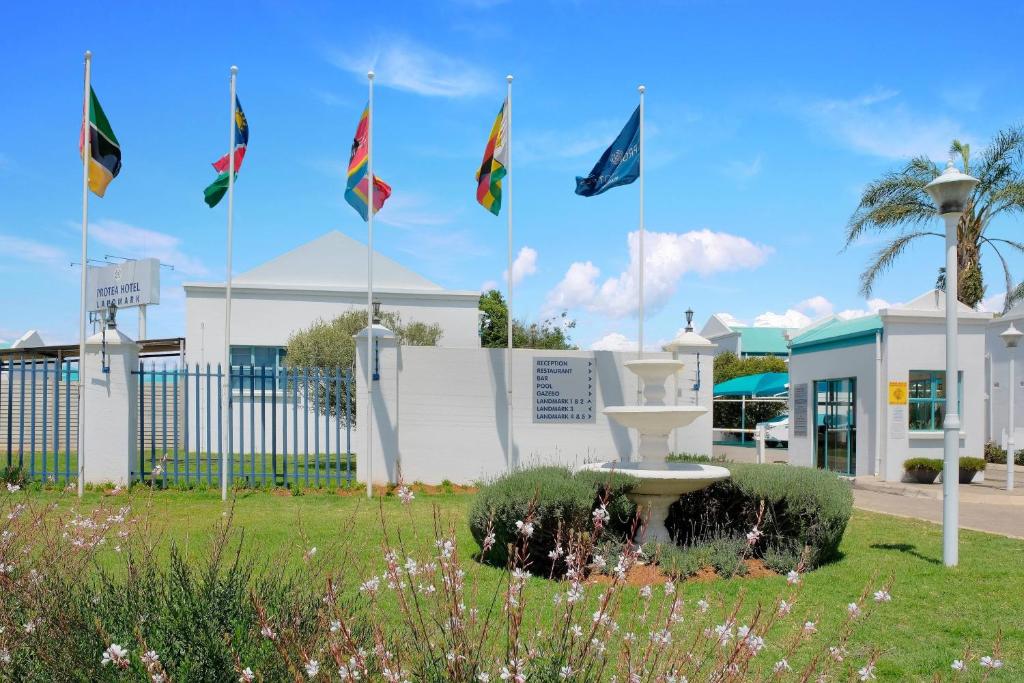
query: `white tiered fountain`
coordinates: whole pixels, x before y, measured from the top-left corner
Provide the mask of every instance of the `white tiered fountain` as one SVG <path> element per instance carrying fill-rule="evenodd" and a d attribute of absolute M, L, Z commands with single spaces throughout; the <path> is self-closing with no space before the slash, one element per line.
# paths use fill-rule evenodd
<path fill-rule="evenodd" d="M 665 523 L 669 508 L 681 495 L 702 489 L 730 476 L 729 471 L 722 467 L 701 464 L 666 462 L 669 451 L 668 437 L 673 429 L 687 426 L 709 410 L 703 406 L 665 405 L 666 380 L 684 367 L 683 361 L 667 359 L 640 359 L 625 362 L 625 366 L 644 381 L 644 406 L 607 406 L 602 412 L 626 427 L 638 429 L 639 435 L 639 462 L 609 462 L 584 465 L 585 469 L 603 471 L 620 471 L 640 480 L 640 484 L 628 495 L 648 518 L 645 539 L 660 542 L 672 542 Z"/>

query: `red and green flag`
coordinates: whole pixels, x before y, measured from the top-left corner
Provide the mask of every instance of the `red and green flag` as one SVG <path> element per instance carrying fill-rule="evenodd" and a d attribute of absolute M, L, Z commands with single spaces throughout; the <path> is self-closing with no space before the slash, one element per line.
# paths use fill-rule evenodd
<path fill-rule="evenodd" d="M 90 190 L 98 196 L 103 197 L 107 186 L 119 174 L 121 167 L 121 148 L 95 93 L 90 86 L 89 98 L 84 108 L 83 124 L 80 133 L 80 155 L 84 156 L 86 135 L 89 134 L 89 145 L 88 182 Z"/>
<path fill-rule="evenodd" d="M 502 191 L 501 180 L 505 177 L 508 161 L 507 138 L 508 125 L 507 116 L 507 101 L 502 104 L 492 128 L 485 150 L 482 162 L 476 174 L 477 186 L 476 198 L 478 202 L 486 209 L 496 216 L 500 213 Z"/>
<path fill-rule="evenodd" d="M 235 133 L 233 149 L 211 165 L 219 174 L 215 181 L 204 190 L 204 197 L 207 204 L 212 208 L 218 204 L 227 191 L 229 182 L 230 160 L 230 155 L 234 154 L 234 169 L 236 179 L 246 152 L 249 135 L 249 129 L 246 118 L 237 97 L 235 97 Z"/>
<path fill-rule="evenodd" d="M 364 221 L 368 220 L 368 142 L 369 120 L 369 105 L 367 105 L 360 119 L 355 136 L 352 143 L 345 196 L 346 201 L 361 215 Z M 375 214 L 380 210 L 391 194 L 391 187 L 378 177 L 374 176 L 374 184 L 373 199 Z"/>

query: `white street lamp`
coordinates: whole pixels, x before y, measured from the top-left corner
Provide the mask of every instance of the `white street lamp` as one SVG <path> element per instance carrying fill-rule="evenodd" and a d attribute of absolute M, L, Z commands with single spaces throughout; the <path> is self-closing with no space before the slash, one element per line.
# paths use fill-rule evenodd
<path fill-rule="evenodd" d="M 944 422 L 943 515 L 943 559 L 946 566 L 958 565 L 959 447 L 960 418 L 958 412 L 958 283 L 957 260 L 958 225 L 973 189 L 980 181 L 959 171 L 950 160 L 944 172 L 924 188 L 936 205 L 939 213 L 945 221 L 946 235 L 945 289 L 946 355 L 945 389 L 946 407 Z"/>
<path fill-rule="evenodd" d="M 1014 464 L 1015 451 L 1014 424 L 1015 410 L 1014 406 L 1015 390 L 1015 378 L 1014 351 L 1024 334 L 1015 328 L 1012 321 L 1008 328 L 1000 334 L 1007 348 L 1009 357 L 1009 419 L 1007 445 L 1007 480 L 1006 491 L 1014 491 Z"/>

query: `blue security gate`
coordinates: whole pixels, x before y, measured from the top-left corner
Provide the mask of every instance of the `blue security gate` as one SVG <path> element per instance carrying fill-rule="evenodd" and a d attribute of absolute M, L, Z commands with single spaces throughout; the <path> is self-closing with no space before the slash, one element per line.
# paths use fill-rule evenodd
<path fill-rule="evenodd" d="M 138 382 L 138 462 L 132 468 L 133 480 L 151 481 L 155 478 L 166 485 L 201 483 L 219 487 L 222 458 L 227 454 L 229 485 L 260 486 L 346 486 L 354 480 L 355 464 L 351 448 L 351 431 L 354 415 L 354 384 L 351 370 L 338 368 L 288 369 L 269 366 L 231 366 L 230 391 L 225 394 L 225 377 L 221 366 L 170 367 L 142 362 L 134 374 Z"/>
<path fill-rule="evenodd" d="M 19 474 L 28 479 L 54 483 L 67 481 L 77 477 L 78 360 L 23 358 L 0 361 L 0 461 L 11 477 Z"/>

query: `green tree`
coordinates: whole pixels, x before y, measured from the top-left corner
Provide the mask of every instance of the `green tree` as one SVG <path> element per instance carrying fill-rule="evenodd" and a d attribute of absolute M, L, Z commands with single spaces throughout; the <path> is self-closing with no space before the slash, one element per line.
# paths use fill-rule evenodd
<path fill-rule="evenodd" d="M 714 402 L 713 407 L 713 423 L 716 427 L 731 428 L 741 428 L 745 423 L 745 428 L 751 429 L 758 423 L 774 418 L 788 410 L 785 403 L 774 401 L 747 401 L 745 422 L 742 416 L 742 404 L 738 402 Z M 776 356 L 752 356 L 741 359 L 730 350 L 715 356 L 713 367 L 713 377 L 716 384 L 738 377 L 771 372 L 788 372 L 788 367 L 784 359 Z"/>
<path fill-rule="evenodd" d="M 575 327 L 575 321 L 569 319 L 565 311 L 559 315 L 542 321 L 527 324 L 520 320 L 513 320 L 513 347 L 560 350 L 573 350 L 579 348 L 571 343 L 568 332 Z M 479 307 L 481 312 L 480 327 L 481 345 L 486 348 L 507 348 L 508 308 L 501 292 L 494 288 L 480 295 Z"/>
<path fill-rule="evenodd" d="M 330 321 L 318 320 L 309 327 L 294 333 L 289 337 L 285 362 L 289 368 L 337 368 L 354 370 L 356 349 L 353 336 L 367 326 L 367 316 L 365 311 L 356 309 L 343 313 Z M 443 335 L 440 325 L 417 322 L 403 323 L 399 314 L 393 312 L 381 311 L 381 324 L 395 333 L 398 344 L 409 346 L 435 346 Z M 335 407 L 336 389 L 332 380 L 324 379 L 317 388 L 321 395 L 321 403 L 327 411 L 344 410 L 344 404 Z M 355 411 L 355 384 L 358 380 L 353 371 L 351 384 L 348 388 L 351 412 L 354 421 Z"/>
<path fill-rule="evenodd" d="M 976 161 L 972 160 L 970 146 L 958 140 L 952 142 L 949 153 L 961 160 L 964 171 L 979 179 L 958 226 L 958 300 L 976 308 L 986 293 L 981 261 L 982 246 L 989 247 L 1001 263 L 1007 292 L 1003 311 L 1024 294 L 1024 283 L 1015 287 L 1003 250 L 1024 253 L 1024 243 L 1011 239 L 992 237 L 988 233 L 992 220 L 1002 214 L 1012 215 L 1024 211 L 1024 129 L 1015 127 L 999 132 Z M 898 233 L 876 253 L 861 275 L 861 293 L 870 296 L 878 276 L 887 271 L 909 245 L 925 237 L 945 238 L 943 232 L 929 226 L 938 226 L 936 210 L 924 187 L 941 173 L 940 167 L 922 155 L 909 161 L 902 169 L 888 173 L 867 185 L 847 227 L 845 248 L 867 233 Z M 945 282 L 940 273 L 939 285 Z"/>

